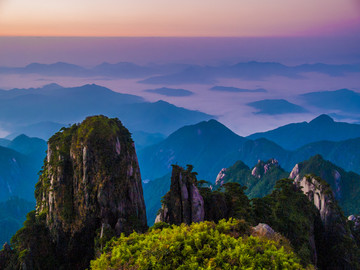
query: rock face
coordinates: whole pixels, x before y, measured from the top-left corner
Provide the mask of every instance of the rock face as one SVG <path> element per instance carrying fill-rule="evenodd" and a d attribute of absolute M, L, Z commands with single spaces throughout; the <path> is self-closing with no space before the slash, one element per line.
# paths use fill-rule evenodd
<path fill-rule="evenodd" d="M 314 175 L 307 175 L 301 178 L 298 173 L 302 166 L 296 165 L 291 174 L 290 174 L 293 178 L 295 176 L 294 182 L 297 187 L 301 188 L 302 191 L 315 206 L 318 210 L 320 215 L 322 226 L 321 231 L 314 234 L 313 230 L 316 225 L 312 226 L 311 231 L 311 237 L 309 240 L 314 252 L 319 249 L 323 253 L 320 258 L 328 258 L 324 261 L 319 261 L 318 265 L 320 269 L 324 268 L 325 269 L 330 266 L 334 267 L 333 269 L 354 269 L 353 263 L 358 254 L 352 251 L 357 250 L 357 245 L 352 234 L 350 229 L 333 193 L 330 185 L 320 178 Z M 315 259 L 318 254 L 314 253 Z"/>
<path fill-rule="evenodd" d="M 215 182 L 215 187 L 220 187 L 224 184 L 230 182 L 236 182 L 243 186 L 247 186 L 247 190 L 245 192 L 250 198 L 261 197 L 265 196 L 271 192 L 277 180 L 287 177 L 288 173 L 283 170 L 276 159 L 269 159 L 268 161 L 264 161 L 258 160 L 258 163 L 251 169 L 245 164 L 241 161 L 237 161 L 234 165 L 226 169 L 223 169 L 219 172 Z"/>
<path fill-rule="evenodd" d="M 253 227 L 254 233 L 255 235 L 268 237 L 269 238 L 273 237 L 276 233 L 270 226 L 264 223 L 259 223 L 257 226 Z"/>
<path fill-rule="evenodd" d="M 223 180 L 223 179 L 226 175 L 226 170 L 227 170 L 226 168 L 222 168 L 220 172 L 218 174 L 215 181 L 215 185 L 220 186 L 224 183 Z"/>
<path fill-rule="evenodd" d="M 120 235 L 121 232 L 129 233 L 134 230 L 143 231 L 147 228 L 146 214 L 139 167 L 133 141 L 129 132 L 118 119 L 112 119 L 102 116 L 87 117 L 81 124 L 68 128 L 64 128 L 49 139 L 47 157 L 44 164 L 43 170 L 36 188 L 37 210 L 37 215 L 46 215 L 46 223 L 55 246 L 60 261 L 66 262 L 65 268 L 82 269 L 87 267 L 94 254 L 94 239 L 104 237 L 105 233 L 110 236 Z"/>
<path fill-rule="evenodd" d="M 289 176 L 291 179 L 295 179 L 298 182 L 302 180 L 305 175 L 312 174 L 318 176 L 329 184 L 333 192 L 334 197 L 342 208 L 344 212 L 347 216 L 355 213 L 359 213 L 360 209 L 360 204 L 355 204 L 354 201 L 358 201 L 360 198 L 360 175 L 356 174 L 352 172 L 346 172 L 341 168 L 335 165 L 330 162 L 323 159 L 320 155 L 312 156 L 309 160 L 300 163 L 295 166 Z"/>
<path fill-rule="evenodd" d="M 354 228 L 360 230 L 360 215 L 350 215 L 348 218 L 348 220 L 354 222 Z"/>
<path fill-rule="evenodd" d="M 302 178 L 296 177 L 295 180 L 295 184 L 299 187 L 301 187 L 303 192 L 319 211 L 321 219 L 325 227 L 331 218 L 334 214 L 334 209 L 335 199 L 331 190 L 328 184 L 319 178 L 314 176 L 309 175 Z"/>
<path fill-rule="evenodd" d="M 280 167 L 278 161 L 275 159 L 271 159 L 266 162 L 259 160 L 257 164 L 253 169 L 251 173 L 251 175 L 259 179 L 260 179 L 270 171 L 271 169 Z"/>
<path fill-rule="evenodd" d="M 193 167 L 189 166 L 186 170 L 176 165 L 173 165 L 170 190 L 164 197 L 162 207 L 157 216 L 155 222 L 165 222 L 178 225 L 182 223 L 190 224 L 193 222 L 197 222 L 204 221 L 205 212 L 204 209 L 204 200 L 195 184 L 196 180 L 196 173 L 191 172 Z"/>

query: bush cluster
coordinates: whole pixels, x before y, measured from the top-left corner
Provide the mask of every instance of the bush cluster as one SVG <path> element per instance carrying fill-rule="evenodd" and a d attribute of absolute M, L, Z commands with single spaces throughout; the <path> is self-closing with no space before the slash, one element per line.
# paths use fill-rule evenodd
<path fill-rule="evenodd" d="M 255 237 L 248 234 L 250 227 L 242 220 L 230 219 L 229 221 L 222 220 L 217 224 L 207 221 L 200 223 L 194 223 L 189 226 L 184 224 L 177 226 L 157 225 L 145 234 L 134 233 L 128 236 L 122 236 L 109 242 L 102 255 L 97 259 L 91 262 L 91 269 L 210 269 L 303 269 L 298 258 L 292 251 L 290 247 L 280 240 L 273 240 L 263 237 Z"/>

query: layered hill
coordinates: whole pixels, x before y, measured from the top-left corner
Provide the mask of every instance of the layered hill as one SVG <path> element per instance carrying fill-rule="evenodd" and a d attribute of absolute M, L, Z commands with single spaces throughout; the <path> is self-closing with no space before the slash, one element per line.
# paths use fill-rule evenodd
<path fill-rule="evenodd" d="M 7 124 L 10 130 L 18 134 L 23 133 L 27 130 L 33 131 L 36 125 L 43 127 L 46 122 L 49 129 L 54 127 L 48 123 L 65 123 L 66 125 L 77 122 L 89 115 L 103 114 L 112 117 L 120 117 L 131 131 L 143 131 L 151 133 L 161 133 L 167 135 L 179 128 L 185 125 L 197 123 L 197 122 L 210 119 L 211 116 L 197 111 L 193 111 L 178 107 L 163 101 L 151 103 L 138 96 L 114 92 L 107 88 L 93 84 L 76 87 L 65 88 L 55 84 L 51 84 L 42 88 L 18 89 L 14 89 L 6 91 L 0 91 L 0 121 Z M 44 138 L 49 132 L 45 129 L 43 134 L 36 135 Z"/>
<path fill-rule="evenodd" d="M 354 91 L 349 89 L 341 89 L 333 91 L 326 91 L 312 92 L 300 95 L 301 100 L 302 99 L 310 105 L 314 106 L 321 109 L 330 110 L 334 112 L 345 114 L 353 114 L 358 115 L 360 112 L 360 93 Z"/>
<path fill-rule="evenodd" d="M 274 142 L 286 149 L 291 150 L 295 150 L 307 144 L 319 141 L 341 141 L 360 137 L 360 125 L 356 124 L 351 124 L 343 122 L 335 122 L 329 115 L 321 115 L 309 122 L 295 123 L 286 125 L 266 132 L 256 133 L 246 137 L 249 139 L 254 139 L 265 138 Z"/>
<path fill-rule="evenodd" d="M 26 219 L 26 214 L 35 208 L 35 202 L 31 202 L 17 197 L 12 197 L 5 201 L 0 202 L 0 246 L 3 246 L 6 242 L 9 243 L 11 238 L 16 232 L 18 230 L 23 226 L 23 223 Z"/>
<path fill-rule="evenodd" d="M 215 84 L 219 78 L 238 78 L 252 80 L 259 80 L 273 76 L 280 76 L 290 78 L 303 78 L 305 73 L 312 72 L 316 72 L 329 75 L 330 76 L 343 76 L 347 73 L 356 73 L 360 72 L 360 65 L 340 65 L 314 64 L 310 64 L 294 66 L 288 66 L 274 62 L 263 62 L 252 61 L 248 62 L 241 62 L 234 65 L 206 66 L 190 66 L 178 72 L 170 74 L 154 76 L 141 81 L 140 82 L 148 84 L 176 85 L 177 84 L 192 84 L 196 83 L 201 84 Z"/>
<path fill-rule="evenodd" d="M 37 175 L 41 167 L 43 160 L 46 155 L 46 142 L 37 138 L 31 138 L 24 135 L 20 135 L 13 140 L 6 143 L 7 147 L 0 147 L 0 197 L 1 197 L 0 201 L 5 201 L 14 196 L 17 196 L 25 199 L 29 201 L 34 201 L 34 186 L 37 180 Z"/>
<path fill-rule="evenodd" d="M 242 186 L 246 186 L 245 194 L 251 198 L 262 197 L 269 194 L 273 189 L 275 185 L 277 180 L 288 177 L 289 173 L 280 167 L 278 161 L 274 159 L 271 159 L 265 162 L 260 160 L 251 170 L 246 164 L 245 165 L 242 161 L 238 161 L 233 165 L 231 167 L 222 169 L 219 173 L 216 179 L 215 184 L 218 188 L 225 184 L 231 182 L 239 183 Z"/>
<path fill-rule="evenodd" d="M 199 174 L 199 179 L 204 179 L 211 182 L 214 182 L 219 171 L 223 168 L 227 168 L 234 164 L 237 160 L 243 161 L 247 166 L 252 167 L 260 160 L 276 159 L 284 170 L 291 171 L 296 164 L 317 154 L 321 155 L 326 159 L 343 168 L 348 171 L 351 170 L 360 174 L 360 160 L 357 149 L 360 149 L 360 138 L 350 139 L 335 142 L 322 140 L 307 144 L 294 150 L 287 150 L 275 143 L 265 138 L 251 139 L 239 136 L 220 123 L 215 120 L 213 120 L 188 126 L 182 128 L 173 133 L 163 141 L 155 145 L 145 148 L 139 152 L 139 159 L 144 179 L 153 180 L 171 172 L 171 164 L 177 164 L 183 166 L 189 163 L 194 165 Z M 334 123 L 355 130 L 352 136 L 357 136 L 355 131 L 358 129 L 359 125 L 354 125 L 343 123 L 339 123 L 331 121 L 325 121 L 329 123 L 330 128 Z M 293 133 L 286 131 L 287 137 L 297 137 L 296 129 L 302 135 L 301 127 L 307 123 L 305 123 L 296 128 Z M 308 136 L 309 140 L 314 140 L 324 138 L 316 134 L 316 129 L 313 129 L 313 133 Z M 326 116 L 320 116 L 312 121 L 314 126 L 317 121 L 324 123 L 323 119 L 331 120 Z M 348 137 L 344 135 L 339 135 L 339 138 Z M 324 133 L 324 137 L 329 137 L 330 135 Z M 212 164 L 210 169 L 207 164 Z M 310 135 L 313 134 L 314 138 Z"/>
<path fill-rule="evenodd" d="M 149 179 L 153 180 L 171 172 L 171 164 L 178 164 L 184 166 L 187 164 L 192 164 L 198 169 L 199 177 L 209 179 L 212 175 L 216 175 L 218 171 L 218 167 L 222 168 L 225 165 L 224 160 L 226 155 L 242 145 L 247 140 L 237 135 L 220 123 L 215 120 L 211 120 L 190 126 L 186 126 L 173 133 L 162 142 L 139 151 L 139 161 L 144 179 Z M 212 164 L 211 168 L 207 164 Z"/>

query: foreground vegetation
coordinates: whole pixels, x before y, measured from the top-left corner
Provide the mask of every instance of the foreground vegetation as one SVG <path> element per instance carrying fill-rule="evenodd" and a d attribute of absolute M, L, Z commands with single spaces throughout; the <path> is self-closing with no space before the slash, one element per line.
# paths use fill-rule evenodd
<path fill-rule="evenodd" d="M 293 252 L 288 241 L 277 233 L 272 239 L 262 236 L 251 236 L 251 227 L 243 220 L 231 219 L 227 221 L 222 219 L 218 224 L 207 221 L 190 225 L 171 226 L 165 223 L 156 224 L 145 234 L 134 233 L 128 236 L 122 236 L 109 242 L 99 258 L 91 262 L 91 269 L 208 269 L 303 269 L 300 264 L 300 260 Z"/>

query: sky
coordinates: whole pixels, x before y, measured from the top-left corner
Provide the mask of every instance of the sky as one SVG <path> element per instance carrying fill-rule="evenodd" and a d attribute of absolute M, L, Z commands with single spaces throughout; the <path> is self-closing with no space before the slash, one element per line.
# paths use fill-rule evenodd
<path fill-rule="evenodd" d="M 0 36 L 142 36 L 162 36 L 166 37 L 173 36 L 196 36 L 217 37 L 221 36 L 242 37 L 295 36 L 341 35 L 351 35 L 359 33 L 360 18 L 360 0 L 215 0 L 184 0 L 180 1 L 170 0 L 90 0 L 31 0 L 0 0 Z"/>
<path fill-rule="evenodd" d="M 181 0 L 30 0 L 0 0 L 0 66 L 21 67 L 35 62 L 49 64 L 61 61 L 91 68 L 104 62 L 114 63 L 126 61 L 141 64 L 154 64 L 175 63 L 206 65 L 232 64 L 249 61 L 276 62 L 288 65 L 298 65 L 308 63 L 347 64 L 360 64 L 360 0 Z M 185 98 L 166 98 L 147 93 L 142 90 L 153 87 L 140 84 L 133 80 L 112 80 L 105 78 L 67 78 L 0 74 L 0 89 L 39 87 L 48 83 L 57 83 L 64 86 L 77 86 L 89 83 L 100 84 L 118 92 L 135 94 L 143 96 L 150 101 L 155 101 L 161 98 L 178 106 L 201 111 L 219 116 L 219 120 L 241 135 L 247 135 L 253 132 L 262 131 L 292 122 L 308 121 L 322 112 L 318 111 L 299 116 L 287 115 L 280 117 L 265 117 L 253 114 L 245 103 L 264 98 L 285 98 L 297 104 L 297 95 L 304 92 L 348 88 L 360 92 L 359 79 L 355 75 L 339 78 L 312 74 L 308 79 L 298 80 L 287 80 L 278 77 L 260 81 L 223 81 L 224 85 L 250 89 L 263 88 L 270 90 L 267 94 L 247 97 L 230 94 L 209 94 L 209 86 L 187 85 L 179 87 L 193 91 L 196 95 Z M 7 133 L 0 124 L 0 137 Z"/>
<path fill-rule="evenodd" d="M 115 38 L 95 37 L 0 37 L 0 66 L 24 66 L 34 62 L 50 64 L 60 61 L 91 67 L 105 62 L 114 63 L 126 61 L 139 64 L 158 63 L 180 63 L 205 65 L 234 64 L 239 62 L 256 61 L 269 61 L 292 65 L 321 62 L 331 64 L 360 63 L 360 37 L 349 36 L 347 37 L 297 37 L 275 38 L 270 37 L 256 38 L 155 38 L 148 37 L 142 38 L 133 38 L 119 37 Z"/>

